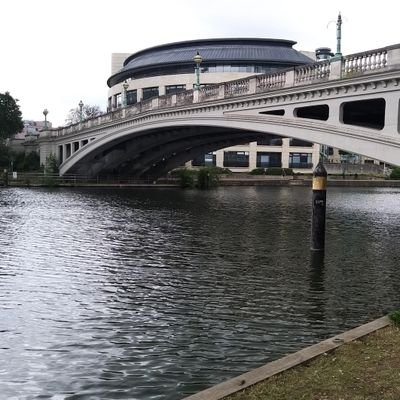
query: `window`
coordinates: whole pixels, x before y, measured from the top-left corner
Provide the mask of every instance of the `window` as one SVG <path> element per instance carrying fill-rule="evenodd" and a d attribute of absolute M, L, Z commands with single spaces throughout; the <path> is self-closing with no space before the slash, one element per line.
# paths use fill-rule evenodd
<path fill-rule="evenodd" d="M 137 103 L 137 90 L 129 90 L 131 91 L 127 91 L 126 95 L 127 105 L 131 105 Z"/>
<path fill-rule="evenodd" d="M 207 154 L 199 156 L 192 160 L 192 165 L 195 166 L 215 166 L 216 164 L 216 155 L 212 153 L 207 153 Z"/>
<path fill-rule="evenodd" d="M 145 100 L 154 97 L 158 97 L 159 95 L 159 91 L 158 87 L 150 87 L 148 88 L 143 88 L 143 100 Z"/>
<path fill-rule="evenodd" d="M 224 154 L 224 167 L 248 167 L 249 165 L 249 152 L 243 152 L 225 151 Z"/>
<path fill-rule="evenodd" d="M 180 85 L 169 85 L 165 87 L 165 91 L 166 95 L 169 95 L 178 93 L 182 92 L 186 90 L 186 85 L 182 84 Z"/>
<path fill-rule="evenodd" d="M 275 167 L 281 167 L 281 153 L 275 152 L 257 152 L 257 154 L 256 167 L 260 168 Z"/>
<path fill-rule="evenodd" d="M 311 168 L 313 167 L 312 160 L 312 154 L 310 153 L 290 153 L 289 156 L 289 167 L 292 168 Z"/>
<path fill-rule="evenodd" d="M 121 102 L 121 93 L 119 93 L 114 96 L 114 108 L 116 108 L 121 107 L 122 103 Z"/>
<path fill-rule="evenodd" d="M 292 138 L 291 140 L 290 138 L 290 143 L 289 145 L 293 147 L 313 147 L 313 143 L 306 141 L 298 139 Z"/>
<path fill-rule="evenodd" d="M 282 137 L 277 136 L 273 135 L 265 135 L 263 138 L 257 139 L 257 145 L 280 146 L 282 146 Z"/>

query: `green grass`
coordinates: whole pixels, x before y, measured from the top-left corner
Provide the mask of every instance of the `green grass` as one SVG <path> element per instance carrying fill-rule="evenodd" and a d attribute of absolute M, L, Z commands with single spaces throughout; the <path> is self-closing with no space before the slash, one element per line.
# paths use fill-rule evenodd
<path fill-rule="evenodd" d="M 382 329 L 359 340 L 344 345 L 334 351 L 275 376 L 235 394 L 225 398 L 225 400 L 333 400 L 400 400 L 400 328 L 395 325 Z"/>

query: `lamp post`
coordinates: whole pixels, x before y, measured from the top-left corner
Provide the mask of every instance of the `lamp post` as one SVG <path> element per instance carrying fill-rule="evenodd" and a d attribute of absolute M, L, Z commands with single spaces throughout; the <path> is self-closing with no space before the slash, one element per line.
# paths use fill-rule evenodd
<path fill-rule="evenodd" d="M 202 61 L 202 58 L 198 51 L 197 53 L 193 58 L 194 63 L 195 61 L 196 82 L 194 86 L 195 90 L 199 90 L 200 88 L 200 65 Z"/>
<path fill-rule="evenodd" d="M 335 57 L 340 57 L 342 56 L 341 49 L 341 32 L 342 18 L 340 12 L 336 23 L 337 29 L 337 35 L 336 33 L 337 39 L 337 47 Z"/>
<path fill-rule="evenodd" d="M 47 116 L 49 112 L 47 109 L 44 109 L 43 112 L 45 118 L 44 125 L 44 129 L 47 129 Z"/>
<path fill-rule="evenodd" d="M 126 80 L 125 80 L 122 86 L 123 88 L 123 97 L 122 101 L 123 103 L 123 107 L 126 107 L 127 105 L 127 90 L 129 87 L 129 85 Z"/>
<path fill-rule="evenodd" d="M 82 122 L 83 116 L 83 111 L 82 111 L 84 103 L 83 103 L 81 99 L 79 103 L 78 106 L 79 104 L 80 114 L 80 122 Z"/>

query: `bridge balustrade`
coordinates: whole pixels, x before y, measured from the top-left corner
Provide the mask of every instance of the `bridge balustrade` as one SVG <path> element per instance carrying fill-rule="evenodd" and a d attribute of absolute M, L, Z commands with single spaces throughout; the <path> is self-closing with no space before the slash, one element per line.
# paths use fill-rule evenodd
<path fill-rule="evenodd" d="M 386 68 L 388 61 L 388 53 L 386 49 L 366 53 L 362 53 L 344 57 L 344 62 L 343 71 L 344 75 L 351 75 L 355 73 L 364 73 L 370 71 L 374 71 L 380 69 Z"/>
<path fill-rule="evenodd" d="M 295 67 L 295 78 L 294 83 L 299 84 L 312 83 L 318 80 L 328 80 L 330 75 L 331 62 L 328 60 L 314 64 L 297 67 Z"/>
<path fill-rule="evenodd" d="M 272 89 L 285 87 L 286 81 L 286 71 L 282 72 L 272 74 L 264 75 L 260 75 L 256 77 L 256 92 L 258 93 L 267 91 Z"/>
<path fill-rule="evenodd" d="M 250 79 L 248 78 L 244 78 L 246 79 L 241 79 L 230 82 L 225 82 L 224 87 L 225 98 L 233 97 L 242 95 L 250 93 L 249 92 L 250 84 L 249 86 Z"/>
<path fill-rule="evenodd" d="M 185 105 L 193 103 L 194 94 L 192 89 L 190 90 L 189 90 L 182 92 L 176 94 L 176 104 L 179 105 Z"/>
<path fill-rule="evenodd" d="M 219 98 L 220 94 L 220 89 L 221 85 L 217 84 L 213 85 L 208 85 L 200 89 L 199 101 L 205 101 L 216 100 Z"/>

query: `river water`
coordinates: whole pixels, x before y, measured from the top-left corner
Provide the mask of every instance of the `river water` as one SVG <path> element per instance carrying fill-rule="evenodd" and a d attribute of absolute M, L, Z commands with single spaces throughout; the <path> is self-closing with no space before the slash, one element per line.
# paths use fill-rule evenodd
<path fill-rule="evenodd" d="M 179 399 L 342 331 L 373 319 L 400 305 L 400 189 L 329 189 L 325 260 L 312 260 L 309 252 L 311 203 L 311 189 L 300 187 L 247 187 L 205 191 L 169 189 L 100 190 L 90 189 L 38 189 L 0 188 L 0 399 Z"/>

